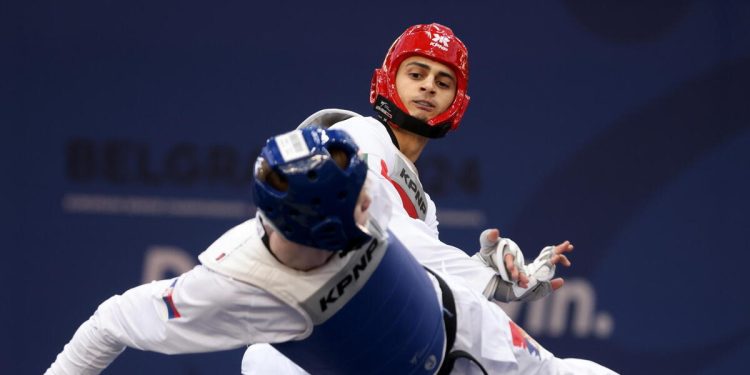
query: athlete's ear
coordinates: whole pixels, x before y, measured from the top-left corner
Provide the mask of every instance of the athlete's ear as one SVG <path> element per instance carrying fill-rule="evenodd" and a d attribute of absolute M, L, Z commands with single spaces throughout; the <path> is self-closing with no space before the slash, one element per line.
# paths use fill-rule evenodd
<path fill-rule="evenodd" d="M 371 198 L 364 187 L 360 192 L 354 212 L 354 219 L 356 224 L 362 228 L 365 228 L 369 217 L 368 209 L 369 209 L 371 202 Z"/>

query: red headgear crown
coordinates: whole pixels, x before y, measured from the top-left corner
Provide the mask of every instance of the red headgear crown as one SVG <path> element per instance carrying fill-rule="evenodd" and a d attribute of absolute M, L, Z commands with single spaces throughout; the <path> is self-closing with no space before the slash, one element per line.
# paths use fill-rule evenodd
<path fill-rule="evenodd" d="M 415 25 L 409 28 L 395 40 L 389 49 L 381 68 L 375 70 L 371 83 L 370 102 L 374 105 L 379 95 L 392 102 L 407 115 L 408 113 L 395 88 L 395 77 L 402 60 L 415 55 L 423 56 L 449 66 L 456 75 L 457 83 L 457 88 L 454 100 L 450 107 L 434 118 L 426 122 L 431 128 L 437 125 L 447 125 L 452 130 L 458 127 L 459 123 L 465 112 L 470 99 L 467 94 L 468 76 L 468 50 L 461 40 L 456 37 L 450 28 L 436 23 L 426 25 Z"/>

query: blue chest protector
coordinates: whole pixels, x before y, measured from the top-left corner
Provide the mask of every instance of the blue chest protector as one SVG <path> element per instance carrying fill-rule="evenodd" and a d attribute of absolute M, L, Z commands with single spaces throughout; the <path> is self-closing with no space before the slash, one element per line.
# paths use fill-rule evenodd
<path fill-rule="evenodd" d="M 441 305 L 426 271 L 392 234 L 388 240 L 388 246 L 377 268 L 366 283 L 341 310 L 321 324 L 315 326 L 311 335 L 304 340 L 275 344 L 274 347 L 311 374 L 435 374 L 439 368 L 444 354 L 446 338 Z"/>

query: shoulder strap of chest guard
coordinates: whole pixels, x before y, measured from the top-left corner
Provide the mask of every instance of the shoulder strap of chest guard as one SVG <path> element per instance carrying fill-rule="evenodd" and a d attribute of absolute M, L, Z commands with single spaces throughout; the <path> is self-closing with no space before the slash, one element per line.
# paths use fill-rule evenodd
<path fill-rule="evenodd" d="M 361 115 L 355 112 L 341 109 L 332 108 L 328 109 L 325 109 L 315 112 L 298 125 L 297 129 L 305 128 L 314 125 L 321 126 L 328 128 L 334 124 L 348 119 L 354 117 L 362 117 Z"/>

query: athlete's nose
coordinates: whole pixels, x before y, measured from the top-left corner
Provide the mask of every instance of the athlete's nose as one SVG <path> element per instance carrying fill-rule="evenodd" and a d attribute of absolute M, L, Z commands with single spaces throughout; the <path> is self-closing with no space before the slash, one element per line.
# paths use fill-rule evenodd
<path fill-rule="evenodd" d="M 432 77 L 428 77 L 428 79 L 423 80 L 421 86 L 421 90 L 423 91 L 427 91 L 434 94 L 436 91 L 436 86 L 434 80 Z"/>

